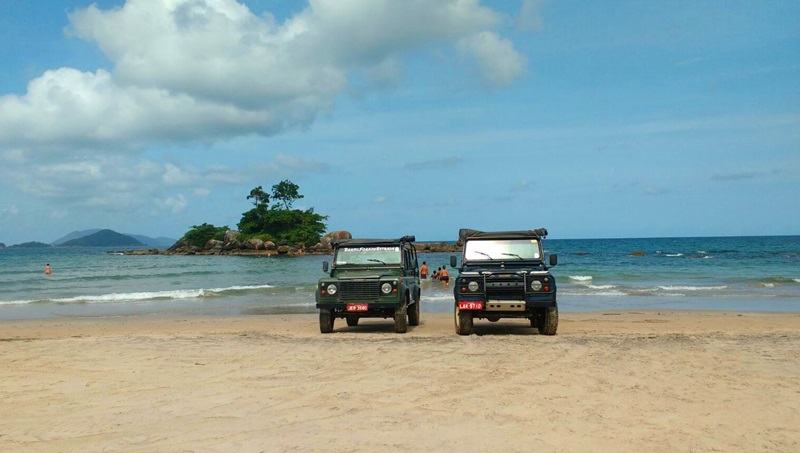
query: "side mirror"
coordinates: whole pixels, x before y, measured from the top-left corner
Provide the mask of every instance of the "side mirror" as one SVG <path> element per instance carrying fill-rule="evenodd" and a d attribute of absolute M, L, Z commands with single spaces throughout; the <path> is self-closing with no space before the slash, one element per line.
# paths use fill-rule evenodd
<path fill-rule="evenodd" d="M 451 256 L 450 259 L 450 267 L 453 268 L 457 268 L 457 259 L 455 256 Z"/>
<path fill-rule="evenodd" d="M 557 256 L 557 254 L 551 254 L 549 257 L 549 262 L 550 266 L 556 266 L 558 261 Z"/>
<path fill-rule="evenodd" d="M 329 268 L 329 264 L 328 261 L 323 261 L 323 262 L 322 266 L 323 272 L 327 273 Z"/>

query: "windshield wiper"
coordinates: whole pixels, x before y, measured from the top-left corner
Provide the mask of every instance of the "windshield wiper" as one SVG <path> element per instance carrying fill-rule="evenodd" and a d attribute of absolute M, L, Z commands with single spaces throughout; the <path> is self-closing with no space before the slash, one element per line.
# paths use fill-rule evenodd
<path fill-rule="evenodd" d="M 380 263 L 384 265 L 388 264 L 380 260 L 376 259 L 367 259 L 367 261 L 372 262 L 376 262 Z"/>
<path fill-rule="evenodd" d="M 518 258 L 520 260 L 524 260 L 524 258 L 523 258 L 519 255 L 511 253 L 502 253 L 502 255 L 507 256 L 512 256 Z"/>
<path fill-rule="evenodd" d="M 493 260 L 493 259 L 489 254 L 479 251 L 475 251 L 472 253 L 475 253 L 486 256 L 488 258 L 491 260 Z"/>

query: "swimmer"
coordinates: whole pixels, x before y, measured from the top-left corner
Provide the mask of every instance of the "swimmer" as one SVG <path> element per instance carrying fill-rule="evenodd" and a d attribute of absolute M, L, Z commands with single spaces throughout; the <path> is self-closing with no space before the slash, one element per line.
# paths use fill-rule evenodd
<path fill-rule="evenodd" d="M 443 286 L 447 287 L 448 285 L 449 287 L 449 273 L 446 268 L 446 266 L 442 266 L 441 270 L 439 274 L 439 280 L 443 282 Z"/>

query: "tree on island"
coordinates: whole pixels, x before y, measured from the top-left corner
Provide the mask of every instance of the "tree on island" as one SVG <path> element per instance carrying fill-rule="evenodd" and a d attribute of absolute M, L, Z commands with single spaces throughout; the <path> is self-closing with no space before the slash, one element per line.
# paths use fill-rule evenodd
<path fill-rule="evenodd" d="M 261 186 L 254 188 L 247 199 L 254 198 L 254 208 L 242 214 L 241 220 L 237 226 L 245 239 L 255 238 L 293 244 L 313 245 L 317 243 L 326 229 L 325 221 L 327 217 L 314 212 L 313 208 L 305 210 L 291 209 L 294 201 L 305 197 L 299 193 L 299 186 L 288 180 L 284 180 L 272 186 L 271 199 L 277 201 L 269 208 L 269 197 L 265 194 Z"/>
<path fill-rule="evenodd" d="M 284 209 L 287 210 L 291 209 L 293 202 L 304 197 L 305 196 L 299 194 L 299 186 L 288 180 L 285 180 L 272 186 L 272 199 L 281 201 L 284 205 Z"/>
<path fill-rule="evenodd" d="M 250 191 L 250 193 L 247 197 L 248 200 L 253 198 L 253 202 L 256 207 L 268 205 L 269 201 L 269 195 L 265 193 L 262 186 L 258 186 Z"/>

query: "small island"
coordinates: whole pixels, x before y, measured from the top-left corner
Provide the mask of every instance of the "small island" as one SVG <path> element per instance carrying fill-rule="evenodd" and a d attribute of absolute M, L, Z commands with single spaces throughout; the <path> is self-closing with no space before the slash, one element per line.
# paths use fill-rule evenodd
<path fill-rule="evenodd" d="M 49 244 L 44 243 L 40 242 L 33 241 L 12 245 L 6 248 L 48 248 L 52 246 Z"/>
<path fill-rule="evenodd" d="M 193 225 L 187 233 L 165 252 L 157 249 L 125 251 L 126 254 L 156 254 L 211 255 L 218 254 L 297 255 L 310 252 L 321 244 L 322 236 L 326 229 L 326 216 L 315 213 L 313 208 L 304 210 L 291 208 L 295 201 L 305 197 L 299 193 L 299 186 L 288 180 L 284 180 L 272 186 L 272 192 L 266 193 L 261 185 L 253 189 L 246 198 L 252 201 L 254 207 L 243 213 L 237 230 L 224 226 L 219 227 L 208 223 Z"/>
<path fill-rule="evenodd" d="M 308 254 L 327 254 L 332 252 L 331 242 L 353 238 L 350 232 L 342 230 L 325 233 L 327 226 L 324 222 L 327 216 L 316 213 L 313 208 L 303 210 L 291 208 L 295 201 L 305 197 L 299 193 L 299 186 L 288 180 L 284 180 L 272 186 L 272 193 L 266 193 L 261 185 L 253 189 L 246 198 L 252 201 L 254 207 L 243 213 L 237 229 L 205 223 L 192 226 L 190 230 L 172 246 L 165 250 L 154 248 L 146 250 L 131 250 L 119 252 L 130 255 L 151 255 L 155 254 L 176 255 L 249 255 L 264 256 L 285 255 L 292 256 Z M 418 252 L 453 252 L 458 247 L 442 242 L 421 244 L 418 248 Z"/>

